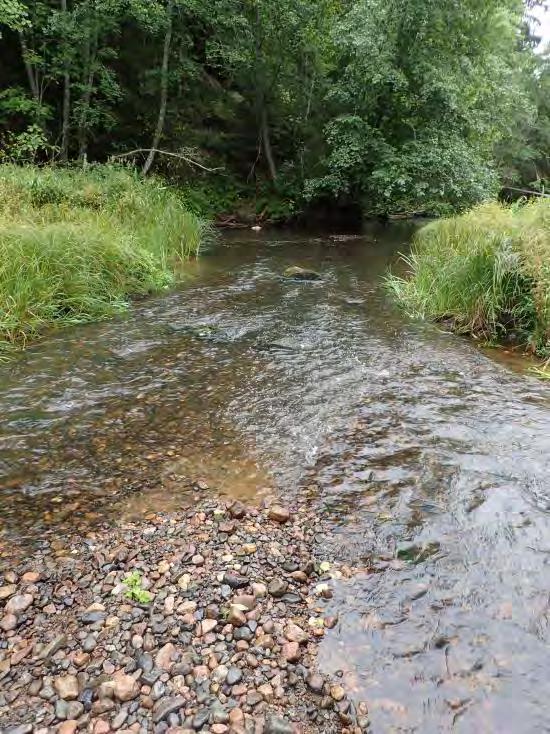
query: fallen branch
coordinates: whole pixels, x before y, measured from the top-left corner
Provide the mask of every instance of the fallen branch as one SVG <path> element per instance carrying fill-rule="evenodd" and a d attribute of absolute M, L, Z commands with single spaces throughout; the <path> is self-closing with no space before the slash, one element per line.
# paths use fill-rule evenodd
<path fill-rule="evenodd" d="M 215 172 L 224 170 L 224 167 L 213 168 L 209 168 L 188 157 L 181 154 L 154 148 L 141 148 L 120 154 L 112 155 L 111 159 L 123 158 L 142 153 L 149 153 L 153 152 L 159 154 L 177 158 L 183 160 L 189 164 L 196 166 L 208 172 Z"/>
<path fill-rule="evenodd" d="M 550 198 L 550 194 L 546 194 L 546 193 L 529 190 L 507 186 L 503 189 L 513 191 L 536 196 L 540 196 L 544 198 Z"/>

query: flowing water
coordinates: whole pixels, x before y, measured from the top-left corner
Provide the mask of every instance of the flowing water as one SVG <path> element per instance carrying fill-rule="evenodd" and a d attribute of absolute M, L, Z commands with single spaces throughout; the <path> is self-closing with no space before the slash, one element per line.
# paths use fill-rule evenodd
<path fill-rule="evenodd" d="M 0 370 L 0 447 L 2 550 L 5 561 L 16 548 L 28 553 L 48 537 L 62 554 L 64 534 L 96 523 L 186 505 L 203 487 L 249 499 L 261 497 L 275 487 L 289 496 L 306 495 L 327 518 L 332 532 L 319 545 L 351 568 L 351 578 L 336 581 L 331 607 L 340 616 L 338 625 L 321 644 L 320 663 L 325 672 L 342 676 L 357 698 L 368 702 L 373 732 L 550 732 L 550 391 L 548 386 L 476 349 L 471 343 L 404 317 L 386 297 L 380 279 L 407 244 L 409 227 L 374 228 L 361 238 L 313 237 L 283 234 L 229 236 L 191 268 L 187 281 L 173 293 L 139 303 L 129 315 L 116 321 L 55 333 Z M 279 277 L 285 266 L 298 263 L 322 272 L 322 282 L 299 283 Z"/>

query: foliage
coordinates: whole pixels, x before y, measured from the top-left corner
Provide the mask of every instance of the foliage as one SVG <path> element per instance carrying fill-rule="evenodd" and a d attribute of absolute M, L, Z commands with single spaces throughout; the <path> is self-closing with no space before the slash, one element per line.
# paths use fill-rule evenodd
<path fill-rule="evenodd" d="M 179 197 L 155 179 L 141 180 L 131 171 L 110 166 L 95 166 L 86 170 L 4 166 L 0 167 L 0 344 L 6 347 L 9 343 L 21 344 L 50 325 L 72 325 L 108 317 L 127 309 L 129 296 L 146 294 L 166 287 L 178 277 L 180 263 L 196 253 L 207 231 L 202 220 L 186 211 Z"/>
<path fill-rule="evenodd" d="M 3 24 L 13 30 L 22 30 L 28 23 L 28 19 L 25 5 L 19 0 L 0 0 L 0 25 Z"/>
<path fill-rule="evenodd" d="M 0 150 L 9 161 L 106 161 L 111 155 L 157 147 L 178 154 L 191 150 L 203 168 L 173 157 L 155 156 L 155 169 L 183 185 L 187 199 L 197 211 L 226 214 L 252 202 L 256 216 L 276 220 L 292 217 L 309 203 L 360 205 L 366 214 L 430 212 L 439 215 L 462 209 L 494 195 L 500 183 L 544 187 L 549 175 L 549 58 L 534 53 L 535 37 L 526 24 L 522 0 L 341 0 L 213 0 L 207 4 L 198 0 L 0 0 L 3 60 L 0 73 Z M 134 162 L 143 164 L 148 153 L 137 153 Z"/>
<path fill-rule="evenodd" d="M 57 148 L 49 143 L 43 128 L 36 124 L 31 124 L 24 130 L 20 132 L 8 132 L 5 139 L 5 146 L 4 151 L 0 150 L 0 161 L 5 162 L 19 163 L 19 164 L 36 162 L 40 157 L 48 155 L 55 152 Z"/>
<path fill-rule="evenodd" d="M 461 216 L 433 222 L 421 229 L 416 237 L 411 254 L 405 259 L 411 274 L 405 278 L 390 275 L 387 285 L 411 314 L 430 319 L 446 321 L 457 331 L 501 342 L 510 339 L 525 345 L 538 354 L 545 355 L 550 351 L 550 199 L 540 199 L 531 203 L 506 206 L 495 203 L 481 205 Z"/>
<path fill-rule="evenodd" d="M 481 4 L 475 0 L 423 2 L 408 0 L 357 0 L 334 28 L 339 40 L 339 77 L 331 92 L 339 113 L 326 125 L 328 153 L 325 159 L 326 174 L 308 181 L 309 196 L 328 191 L 334 196 L 361 197 L 370 213 L 403 212 L 440 213 L 464 208 L 494 194 L 498 185 L 493 163 L 494 144 L 505 134 L 514 110 L 530 107 L 521 76 L 522 52 L 517 50 L 517 37 L 523 14 L 522 2 L 494 0 Z"/>
<path fill-rule="evenodd" d="M 143 588 L 141 576 L 138 571 L 133 571 L 123 580 L 123 584 L 126 586 L 127 590 L 125 593 L 125 597 L 142 604 L 148 604 L 151 602 L 152 598 L 151 594 Z"/>

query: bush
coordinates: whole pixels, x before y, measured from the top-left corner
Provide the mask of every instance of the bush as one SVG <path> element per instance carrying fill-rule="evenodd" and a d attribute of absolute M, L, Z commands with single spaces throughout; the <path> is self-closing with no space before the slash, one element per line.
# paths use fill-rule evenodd
<path fill-rule="evenodd" d="M 186 211 L 179 197 L 157 180 L 143 180 L 130 170 L 108 166 L 97 166 L 86 170 L 0 166 L 0 347 L 23 343 L 50 325 L 70 325 L 105 318 L 126 309 L 131 296 L 146 294 L 166 287 L 175 280 L 181 263 L 197 253 L 207 228 L 202 220 Z"/>
<path fill-rule="evenodd" d="M 405 260 L 410 270 L 409 277 L 402 278 L 391 275 L 387 281 L 389 287 L 408 311 L 414 315 L 435 320 L 448 320 L 457 331 L 501 342 L 511 340 L 525 345 L 540 355 L 548 355 L 550 348 L 550 199 L 540 199 L 531 203 L 506 206 L 496 203 L 483 204 L 461 216 L 432 222 L 417 233 L 411 253 Z"/>

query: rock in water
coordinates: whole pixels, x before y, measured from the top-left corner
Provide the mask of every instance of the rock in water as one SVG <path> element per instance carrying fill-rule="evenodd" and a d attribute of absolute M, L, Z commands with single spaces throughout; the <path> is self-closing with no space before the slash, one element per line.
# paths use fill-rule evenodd
<path fill-rule="evenodd" d="M 298 266 L 290 266 L 283 271 L 283 276 L 288 279 L 300 280 L 305 281 L 315 281 L 321 279 L 321 275 L 316 271 Z"/>

